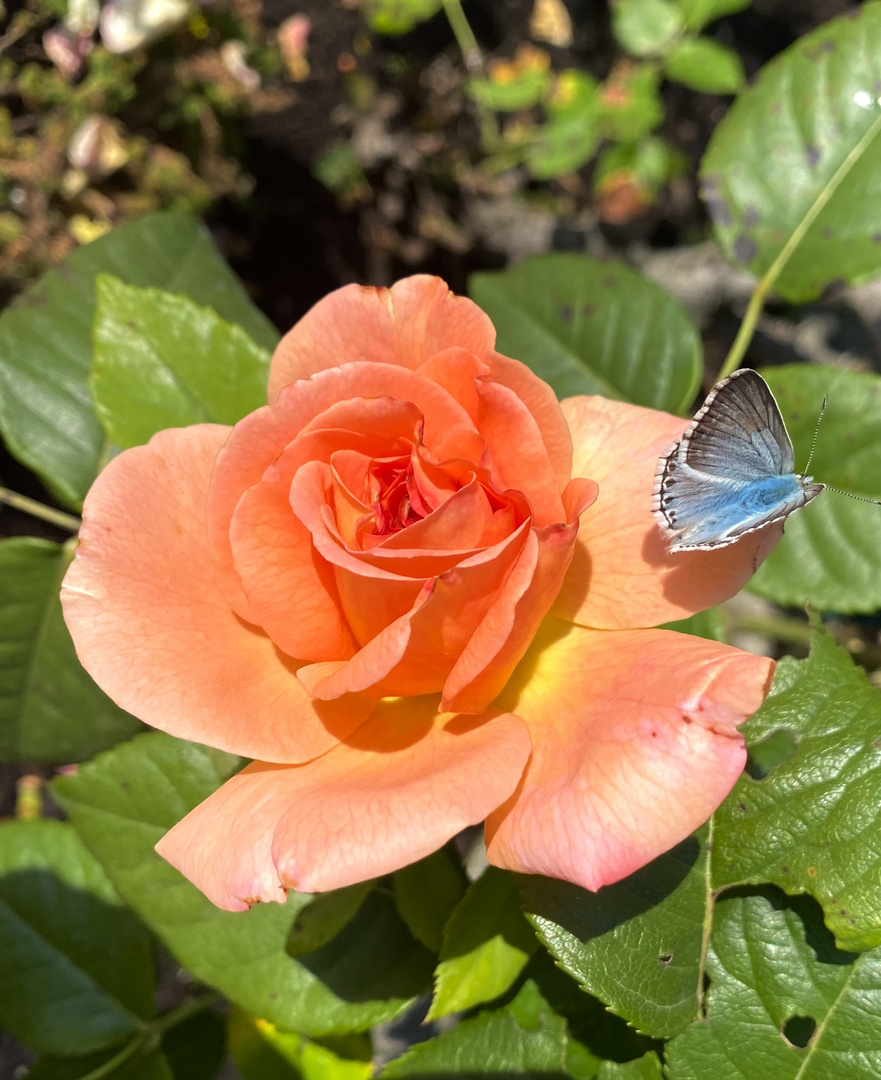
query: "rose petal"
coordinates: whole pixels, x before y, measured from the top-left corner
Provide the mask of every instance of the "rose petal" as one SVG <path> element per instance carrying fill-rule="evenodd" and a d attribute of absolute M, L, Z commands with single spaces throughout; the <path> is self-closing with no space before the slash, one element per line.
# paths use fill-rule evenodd
<path fill-rule="evenodd" d="M 289 503 L 290 478 L 285 463 L 268 467 L 260 482 L 246 492 L 237 506 L 230 525 L 230 537 L 236 568 L 249 603 L 253 621 L 263 628 L 276 645 L 290 656 L 305 660 L 345 659 L 357 651 L 357 642 L 342 612 L 332 567 L 315 555 L 310 532 L 294 514 Z"/>
<path fill-rule="evenodd" d="M 358 646 L 342 610 L 333 570 L 313 549 L 311 534 L 295 515 L 290 504 L 291 480 L 299 468 L 310 462 L 327 462 L 340 447 L 354 447 L 364 454 L 397 447 L 408 454 L 421 426 L 421 415 L 413 404 L 385 398 L 348 400 L 329 407 L 294 440 L 238 502 L 228 529 L 234 563 L 251 611 L 251 620 L 261 626 L 279 647 L 291 656 L 314 661 L 350 658 Z M 402 610 L 413 600 L 411 589 Z M 330 426 L 326 429 L 317 426 L 322 419 Z"/>
<path fill-rule="evenodd" d="M 451 347 L 462 347 L 482 358 L 492 352 L 496 334 L 491 321 L 471 300 L 454 295 L 440 278 L 424 275 L 415 275 L 397 282 L 390 290 L 350 285 L 337 290 L 321 300 L 284 336 L 273 356 L 269 380 L 269 402 L 275 402 L 284 386 L 347 360 L 363 360 L 415 369 L 435 354 Z"/>
<path fill-rule="evenodd" d="M 326 706 L 313 703 L 297 680 L 294 665 L 278 652 L 267 637 L 241 622 L 227 607 L 214 583 L 204 521 L 206 489 L 214 457 L 228 435 L 227 427 L 201 425 L 158 433 L 148 445 L 123 452 L 99 476 L 86 499 L 79 548 L 62 587 L 65 616 L 82 663 L 101 687 L 121 706 L 156 728 L 233 752 L 274 761 L 301 762 L 323 753 L 362 722 L 371 705 L 355 697 Z"/>
<path fill-rule="evenodd" d="M 329 503 L 331 488 L 330 467 L 314 460 L 304 465 L 297 471 L 290 488 L 290 503 L 295 515 L 309 531 L 316 554 L 333 568 L 342 609 L 357 641 L 363 645 L 369 642 L 386 627 L 409 611 L 425 583 L 425 579 L 406 577 L 383 568 L 347 548 L 336 526 Z"/>
<path fill-rule="evenodd" d="M 563 489 L 573 472 L 579 472 L 573 468 L 573 445 L 568 426 L 555 393 L 549 385 L 541 379 L 526 365 L 521 362 L 494 352 L 490 361 L 490 379 L 512 390 L 523 403 L 538 427 L 550 462 L 556 476 L 558 489 Z"/>
<path fill-rule="evenodd" d="M 196 884 L 220 908 L 239 911 L 260 900 L 284 900 L 286 888 L 309 892 L 324 892 L 387 874 L 436 850 L 465 827 L 480 821 L 515 789 L 531 749 L 528 731 L 518 716 L 467 718 L 435 713 L 436 698 L 381 703 L 355 738 L 307 765 L 292 768 L 253 763 L 219 789 L 178 824 L 157 844 L 157 851 Z"/>
<path fill-rule="evenodd" d="M 475 480 L 463 486 L 428 516 L 397 532 L 389 535 L 382 542 L 382 550 L 387 552 L 414 551 L 422 550 L 428 553 L 446 550 L 459 551 L 462 555 L 481 544 L 481 539 L 491 524 L 493 513 L 482 485 Z M 378 552 L 376 546 L 371 551 Z"/>
<path fill-rule="evenodd" d="M 500 593 L 515 576 L 513 568 L 520 565 L 524 553 L 538 546 L 527 521 L 501 543 L 459 563 L 455 568 L 425 583 L 411 610 L 373 637 L 351 660 L 336 664 L 317 664 L 301 669 L 298 674 L 311 696 L 328 701 L 345 693 L 363 693 L 375 698 L 392 695 L 418 695 L 440 690 L 450 670 Z M 533 572 L 535 559 L 526 559 L 529 574 Z M 469 712 L 483 711 L 473 707 Z"/>
<path fill-rule="evenodd" d="M 443 441 L 451 430 L 473 428 L 472 422 L 466 411 L 443 389 L 403 368 L 379 363 L 346 363 L 287 387 L 276 404 L 256 410 L 237 424 L 216 460 L 208 496 L 208 532 L 218 585 L 227 601 L 240 616 L 253 622 L 257 621 L 244 593 L 235 566 L 229 539 L 229 525 L 237 504 L 245 491 L 259 482 L 264 472 L 302 431 L 319 429 L 323 412 L 338 409 L 342 401 L 366 398 L 391 398 L 413 405 L 424 418 L 424 438 L 429 449 L 434 438 Z M 339 414 L 334 410 L 333 424 L 339 423 Z"/>
<path fill-rule="evenodd" d="M 536 873 L 572 881 L 592 890 L 621 879 L 680 842 L 709 817 L 735 783 L 747 756 L 737 726 L 760 706 L 769 684 L 774 662 L 711 641 L 661 630 L 592 631 L 550 618 L 498 704 L 514 711 L 528 723 L 534 743 L 533 757 L 516 794 L 486 821 L 489 862 L 518 872 Z"/>
<path fill-rule="evenodd" d="M 479 426 L 492 461 L 491 472 L 495 488 L 500 491 L 511 489 L 522 491 L 531 502 L 537 526 L 560 522 L 565 516 L 561 498 L 562 485 L 558 483 L 536 420 L 513 390 L 496 383 L 484 382 L 479 388 L 481 411 Z M 564 483 L 570 479 L 567 473 Z"/>
<path fill-rule="evenodd" d="M 477 391 L 477 379 L 490 373 L 490 367 L 480 357 L 464 348 L 452 347 L 432 355 L 416 369 L 419 375 L 436 383 L 444 388 L 465 408 L 472 420 L 476 423 L 479 415 L 479 403 Z"/>
<path fill-rule="evenodd" d="M 777 525 L 745 536 L 740 542 L 711 551 L 670 553 L 651 512 L 652 490 L 658 458 L 680 436 L 689 422 L 664 413 L 598 397 L 568 398 L 561 404 L 572 433 L 574 449 L 573 473 L 593 478 L 599 485 L 599 495 L 591 510 L 582 517 L 574 559 L 554 608 L 555 614 L 590 627 L 616 629 L 652 626 L 691 615 L 728 599 L 743 586 L 776 543 L 782 530 Z"/>
<path fill-rule="evenodd" d="M 577 516 L 568 518 L 568 524 L 557 524 L 533 531 L 530 545 L 525 546 L 521 557 L 458 659 L 444 685 L 442 707 L 468 713 L 482 712 L 502 689 L 529 646 L 537 629 L 552 605 L 571 562 L 578 525 Z M 591 481 L 579 480 L 567 487 L 567 500 L 574 515 L 589 507 L 597 495 L 597 485 Z"/>

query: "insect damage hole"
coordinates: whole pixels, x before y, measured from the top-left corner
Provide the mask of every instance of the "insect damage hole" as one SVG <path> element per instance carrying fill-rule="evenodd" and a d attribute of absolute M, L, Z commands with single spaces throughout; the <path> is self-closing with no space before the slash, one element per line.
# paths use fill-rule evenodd
<path fill-rule="evenodd" d="M 809 1043 L 813 1036 L 817 1026 L 815 1019 L 811 1016 L 793 1015 L 786 1020 L 781 1029 L 781 1035 L 788 1044 L 794 1048 L 804 1049 Z"/>

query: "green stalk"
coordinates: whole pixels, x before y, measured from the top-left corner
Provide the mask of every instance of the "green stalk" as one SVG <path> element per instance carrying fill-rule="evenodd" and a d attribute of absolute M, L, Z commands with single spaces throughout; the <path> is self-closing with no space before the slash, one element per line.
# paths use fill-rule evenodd
<path fill-rule="evenodd" d="M 463 9 L 461 0 L 442 0 L 445 13 L 457 42 L 466 68 L 471 74 L 479 77 L 483 75 L 483 62 L 481 50 Z M 480 123 L 482 139 L 485 149 L 491 150 L 498 144 L 500 135 L 495 113 L 485 104 L 476 102 Z"/>
<path fill-rule="evenodd" d="M 117 1054 L 83 1076 L 78 1080 L 104 1080 L 137 1053 L 147 1051 L 156 1047 L 164 1033 L 212 1005 L 220 999 L 217 993 L 210 993 L 198 998 L 185 1002 L 170 1012 L 146 1024 L 141 1032 L 134 1036 Z"/>
<path fill-rule="evenodd" d="M 0 486 L 0 502 L 58 527 L 74 533 L 78 531 L 81 525 L 81 519 L 50 507 L 6 488 Z"/>
<path fill-rule="evenodd" d="M 747 351 L 766 300 L 777 280 L 791 257 L 821 212 L 881 130 L 881 116 L 879 116 L 848 155 L 822 190 L 796 227 L 772 264 L 759 281 L 751 297 L 738 333 L 719 374 L 720 379 L 726 377 L 739 368 Z"/>

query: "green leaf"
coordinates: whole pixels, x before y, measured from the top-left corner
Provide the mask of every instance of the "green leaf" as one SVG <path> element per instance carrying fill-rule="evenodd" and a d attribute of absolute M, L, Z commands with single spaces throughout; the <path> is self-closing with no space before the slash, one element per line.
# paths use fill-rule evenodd
<path fill-rule="evenodd" d="M 657 63 L 642 62 L 636 65 L 624 63 L 614 69 L 604 84 L 600 97 L 598 119 L 598 133 L 600 137 L 613 141 L 627 144 L 637 142 L 650 134 L 662 123 L 665 113 L 660 94 L 661 69 Z"/>
<path fill-rule="evenodd" d="M 613 143 L 606 148 L 598 158 L 593 175 L 593 187 L 602 210 L 605 200 L 625 186 L 633 189 L 637 197 L 647 206 L 655 202 L 664 186 L 675 176 L 683 173 L 683 160 L 681 155 L 663 139 L 656 137 L 647 137 L 634 144 Z"/>
<path fill-rule="evenodd" d="M 167 1061 L 174 1080 L 213 1080 L 221 1066 L 226 1053 L 226 1027 L 223 1016 L 213 1011 L 201 1011 L 168 1029 L 162 1037 L 161 1050 Z"/>
<path fill-rule="evenodd" d="M 352 920 L 325 947 L 301 958 L 301 965 L 346 1000 L 372 1003 L 375 1009 L 385 1006 L 385 1016 L 399 1011 L 409 1003 L 405 998 L 415 997 L 428 989 L 435 958 L 412 937 L 396 909 L 393 898 L 385 889 L 370 892 Z M 332 1034 L 340 1030 L 359 1030 L 362 1025 L 352 1025 L 347 1028 L 334 1027 Z"/>
<path fill-rule="evenodd" d="M 712 21 L 744 9 L 750 6 L 752 0 L 677 0 L 678 6 L 683 13 L 686 28 L 691 31 L 700 31 L 706 25 Z"/>
<path fill-rule="evenodd" d="M 547 121 L 539 126 L 525 148 L 525 161 L 531 172 L 537 179 L 549 179 L 578 169 L 590 159 L 598 145 L 597 122 L 599 102 L 598 83 L 588 74 L 571 68 L 561 72 L 554 85 L 553 93 L 546 99 Z"/>
<path fill-rule="evenodd" d="M 376 881 L 372 880 L 309 898 L 307 894 L 302 894 L 306 902 L 295 918 L 286 941 L 286 950 L 292 957 L 314 951 L 326 945 L 340 933 L 356 915 L 370 892 L 376 886 Z"/>
<path fill-rule="evenodd" d="M 445 848 L 393 874 L 393 891 L 398 910 L 414 937 L 436 954 L 440 949 L 444 928 L 453 910 L 462 898 L 467 885 L 461 863 Z"/>
<path fill-rule="evenodd" d="M 595 995 L 640 1031 L 661 1038 L 680 1033 L 696 1015 L 700 985 L 700 962 L 704 917 L 710 900 L 706 875 L 706 850 L 694 836 L 623 881 L 592 894 L 566 882 L 538 877 L 521 877 L 519 884 L 524 907 L 541 940 L 561 967 L 587 991 Z"/>
<path fill-rule="evenodd" d="M 473 76 L 466 85 L 466 91 L 473 100 L 491 109 L 499 111 L 516 111 L 537 105 L 546 93 L 551 81 L 551 76 L 547 68 L 530 65 L 509 64 L 504 67 L 512 76 L 508 78 Z"/>
<path fill-rule="evenodd" d="M 881 204 L 877 197 L 877 179 L 881 165 L 881 111 L 876 58 L 881 50 L 881 3 L 869 2 L 801 39 L 765 67 L 754 85 L 743 92 L 716 129 L 701 166 L 703 190 L 719 239 L 728 256 L 762 276 L 786 248 L 789 257 L 772 287 L 785 298 L 796 302 L 816 297 L 831 281 L 859 282 L 881 272 Z"/>
<path fill-rule="evenodd" d="M 401 1057 L 391 1062 L 383 1069 L 382 1080 L 429 1074 L 451 1074 L 466 1075 L 531 1073 L 549 1077 L 566 1075 L 566 1023 L 547 1005 L 533 982 L 526 982 L 510 1005 L 496 1011 L 487 1011 L 464 1021 L 436 1038 L 415 1045 Z"/>
<path fill-rule="evenodd" d="M 683 27 L 683 14 L 672 0 L 612 0 L 612 31 L 619 44 L 630 54 L 638 57 L 662 53 Z"/>
<path fill-rule="evenodd" d="M 568 1069 L 578 1078 L 593 1080 L 603 1060 L 626 1061 L 645 1053 L 652 1048 L 651 1039 L 639 1034 L 620 1017 L 608 1011 L 603 1002 L 582 990 L 573 979 L 558 966 L 546 950 L 541 949 L 531 961 L 522 977 L 534 981 L 542 995 L 555 1012 L 566 1019 L 569 1036 Z"/>
<path fill-rule="evenodd" d="M 782 730 L 794 737 L 795 752 L 759 781 L 743 775 L 716 815 L 712 864 L 714 888 L 737 883 L 773 882 L 789 893 L 809 892 L 821 903 L 827 923 L 842 948 L 853 950 L 872 948 L 881 943 L 881 698 L 846 652 L 814 622 L 810 658 L 800 661 L 788 658 L 780 662 L 770 698 L 743 729 L 749 743 L 757 743 Z"/>
<path fill-rule="evenodd" d="M 684 619 L 675 621 L 665 624 L 663 628 L 704 638 L 724 643 L 728 641 L 728 626 L 724 611 L 720 608 L 710 608 Z"/>
<path fill-rule="evenodd" d="M 853 613 L 872 612 L 881 607 L 881 509 L 828 490 L 786 520 L 786 534 L 750 583 L 750 589 L 784 606 L 804 607 L 807 602 L 821 610 Z M 829 404 L 820 427 L 811 472 L 817 480 L 865 497 L 881 499 L 881 377 L 832 367 L 797 364 L 762 370 L 779 403 L 795 446 L 797 468 L 805 469 L 824 396 L 828 394 Z"/>
<path fill-rule="evenodd" d="M 367 23 L 374 32 L 387 35 L 400 35 L 408 32 L 437 13 L 442 5 L 442 0 L 361 0 L 361 8 Z"/>
<path fill-rule="evenodd" d="M 36 473 L 63 504 L 78 509 L 107 452 L 104 433 L 94 412 L 88 382 L 92 353 L 92 324 L 95 307 L 95 276 L 108 272 L 133 285 L 159 287 L 188 296 L 199 304 L 211 306 L 224 318 L 243 327 L 260 346 L 273 348 L 278 334 L 247 297 L 241 285 L 217 253 L 206 229 L 197 220 L 181 214 L 165 212 L 146 215 L 73 252 L 60 266 L 48 272 L 0 315 L 0 432 L 12 454 Z"/>
<path fill-rule="evenodd" d="M 275 1026 L 265 1021 L 251 1017 L 239 1009 L 232 1008 L 228 1023 L 228 1039 L 231 1055 L 244 1080 L 369 1080 L 373 1073 L 373 1068 L 369 1061 L 352 1060 L 340 1056 L 327 1047 L 308 1040 L 297 1034 L 279 1031 Z"/>
<path fill-rule="evenodd" d="M 562 397 L 579 394 L 598 394 L 676 413 L 690 404 L 699 385 L 702 364 L 700 340 L 695 328 L 679 305 L 664 290 L 622 264 L 595 260 L 578 255 L 558 254 L 531 258 L 504 271 L 473 274 L 469 282 L 469 294 L 488 313 L 498 329 L 498 349 L 525 362 Z"/>
<path fill-rule="evenodd" d="M 282 1027 L 316 1035 L 363 1029 L 399 1013 L 425 986 L 431 970 L 431 958 L 396 925 L 390 897 L 385 909 L 361 908 L 374 922 L 366 927 L 357 917 L 332 943 L 297 962 L 283 949 L 293 920 L 310 898 L 290 893 L 287 905 L 261 904 L 244 913 L 221 911 L 152 849 L 161 836 L 239 767 L 239 760 L 228 754 L 157 733 L 138 737 L 80 768 L 76 775 L 58 778 L 53 786 L 76 827 L 122 895 L 194 977 L 218 989 L 239 1006 Z"/>
<path fill-rule="evenodd" d="M 881 1074 L 881 958 L 877 951 L 857 957 L 836 951 L 813 903 L 802 898 L 784 904 L 776 892 L 765 896 L 731 897 L 718 903 L 707 965 L 710 977 L 707 1017 L 668 1044 L 666 1055 L 668 1080 L 851 1080 L 869 1080 Z"/>
<path fill-rule="evenodd" d="M 231 425 L 266 403 L 270 353 L 259 346 L 240 327 L 222 320 L 212 309 L 195 304 L 185 296 L 127 285 L 119 279 L 101 274 L 96 281 L 97 301 L 94 329 L 94 354 L 90 384 L 98 415 L 111 441 L 124 448 L 145 443 L 154 433 L 165 428 L 209 422 Z"/>
<path fill-rule="evenodd" d="M 50 820 L 30 822 L 6 822 L 0 826 L 0 1024 L 37 1052 L 58 1055 L 88 1054 L 137 1034 L 143 1027 L 142 1018 L 152 1015 L 154 986 L 150 939 L 145 930 L 121 903 L 104 873 L 69 824 Z"/>
<path fill-rule="evenodd" d="M 654 1051 L 650 1051 L 641 1058 L 636 1060 L 621 1064 L 613 1062 L 605 1062 L 601 1067 L 598 1074 L 597 1080 L 663 1080 L 663 1074 L 660 1060 Z"/>
<path fill-rule="evenodd" d="M 141 726 L 135 718 L 117 707 L 97 686 L 80 665 L 61 613 L 58 587 L 73 554 L 73 544 L 63 546 L 29 537 L 0 540 L 0 741 L 0 760 L 62 764 L 80 761 L 134 734 Z"/>
<path fill-rule="evenodd" d="M 119 1047 L 82 1057 L 40 1057 L 27 1073 L 24 1080 L 81 1080 L 100 1068 L 107 1069 L 108 1063 L 121 1054 Z M 100 1073 L 101 1080 L 179 1080 L 172 1072 L 167 1060 L 161 1052 L 145 1045 L 132 1055 L 125 1058 L 116 1069 Z"/>
<path fill-rule="evenodd" d="M 673 45 L 665 58 L 665 69 L 667 77 L 698 91 L 715 94 L 734 94 L 745 84 L 745 74 L 742 62 L 736 52 L 708 38 L 683 39 Z"/>
<path fill-rule="evenodd" d="M 470 1008 L 496 998 L 510 988 L 538 947 L 535 934 L 521 911 L 515 875 L 490 867 L 469 888 L 453 912 L 444 930 L 439 963 L 435 976 L 435 992 L 427 1020 Z"/>
<path fill-rule="evenodd" d="M 575 171 L 588 162 L 593 155 L 599 142 L 593 115 L 582 119 L 567 118 L 559 120 L 550 120 L 538 128 L 534 140 L 527 144 L 525 152 L 525 162 L 532 176 L 539 180 L 550 179 Z"/>

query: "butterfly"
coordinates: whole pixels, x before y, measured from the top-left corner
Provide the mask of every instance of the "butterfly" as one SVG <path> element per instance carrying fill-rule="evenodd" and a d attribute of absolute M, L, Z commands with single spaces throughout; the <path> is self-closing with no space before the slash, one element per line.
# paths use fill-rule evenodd
<path fill-rule="evenodd" d="M 775 522 L 779 522 L 817 496 L 826 486 L 796 472 L 793 447 L 775 398 L 764 379 L 752 369 L 740 369 L 718 383 L 709 394 L 682 437 L 669 446 L 657 463 L 651 508 L 671 552 L 712 549 L 727 546 L 747 534 Z"/>

